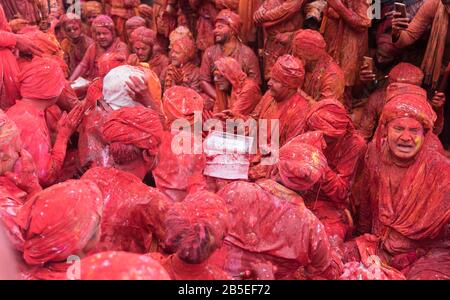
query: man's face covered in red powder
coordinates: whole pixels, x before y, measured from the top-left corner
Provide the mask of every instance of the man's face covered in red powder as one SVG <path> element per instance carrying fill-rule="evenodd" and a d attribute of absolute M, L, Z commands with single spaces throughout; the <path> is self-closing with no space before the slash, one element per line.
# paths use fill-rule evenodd
<path fill-rule="evenodd" d="M 141 63 L 142 62 L 146 62 L 151 58 L 152 54 L 152 48 L 148 45 L 140 41 L 138 41 L 133 44 L 134 52 L 138 57 Z"/>
<path fill-rule="evenodd" d="M 71 40 L 77 40 L 81 35 L 81 23 L 74 22 L 70 22 L 64 28 L 66 33 Z"/>
<path fill-rule="evenodd" d="M 408 117 L 393 119 L 388 125 L 387 139 L 389 148 L 392 154 L 397 158 L 401 160 L 409 160 L 414 158 L 420 150 L 423 144 L 424 138 L 424 130 L 422 125 L 416 120 L 412 118 Z"/>
<path fill-rule="evenodd" d="M 96 40 L 99 46 L 106 49 L 107 48 L 111 46 L 114 40 L 114 36 L 112 32 L 112 31 L 107 28 L 103 27 L 97 27 L 95 33 L 96 31 Z"/>
<path fill-rule="evenodd" d="M 232 34 L 230 26 L 224 23 L 219 21 L 220 22 L 216 22 L 215 27 L 213 32 L 214 34 L 215 43 L 221 44 L 225 44 L 228 41 Z"/>

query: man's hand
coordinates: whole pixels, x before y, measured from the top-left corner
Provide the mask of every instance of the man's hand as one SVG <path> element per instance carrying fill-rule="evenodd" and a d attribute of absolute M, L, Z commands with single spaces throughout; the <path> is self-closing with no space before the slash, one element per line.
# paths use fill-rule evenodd
<path fill-rule="evenodd" d="M 431 100 L 431 104 L 433 108 L 433 109 L 437 110 L 442 108 L 444 105 L 446 100 L 445 95 L 443 92 L 435 92 L 435 94 Z"/>
<path fill-rule="evenodd" d="M 36 45 L 27 37 L 23 35 L 19 34 L 16 35 L 16 47 L 21 53 L 26 54 L 30 54 L 34 56 L 41 56 L 45 53 L 44 52 L 41 48 Z"/>
<path fill-rule="evenodd" d="M 395 11 L 391 13 L 393 18 L 392 21 L 392 36 L 395 38 L 393 39 L 398 39 L 400 32 L 407 29 L 410 21 L 409 18 L 402 18 L 400 12 Z"/>
<path fill-rule="evenodd" d="M 84 103 L 80 103 L 71 110 L 68 115 L 65 111 L 58 122 L 57 129 L 58 127 L 58 134 L 62 134 L 64 137 L 69 138 L 74 132 L 77 128 L 81 122 L 83 118 L 85 110 L 85 105 L 82 104 Z"/>
<path fill-rule="evenodd" d="M 148 87 L 146 81 L 136 76 L 130 76 L 129 80 L 125 82 L 129 89 L 128 94 L 134 99 L 139 99 L 149 92 Z"/>
<path fill-rule="evenodd" d="M 13 172 L 8 172 L 4 175 L 9 179 L 19 188 L 29 193 L 40 189 L 39 180 L 37 174 L 36 168 L 32 156 L 26 150 L 22 149 L 20 153 L 20 156 Z"/>
<path fill-rule="evenodd" d="M 376 77 L 376 75 L 373 71 L 373 70 L 369 68 L 370 66 L 366 64 L 365 64 L 361 66 L 359 74 L 360 80 L 362 82 L 368 84 L 366 83 L 371 83 L 375 81 Z"/>

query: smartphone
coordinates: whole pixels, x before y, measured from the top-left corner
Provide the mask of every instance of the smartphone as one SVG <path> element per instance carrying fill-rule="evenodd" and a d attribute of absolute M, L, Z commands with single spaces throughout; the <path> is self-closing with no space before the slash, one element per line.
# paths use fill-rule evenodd
<path fill-rule="evenodd" d="M 400 13 L 402 18 L 406 18 L 407 16 L 406 9 L 406 5 L 404 3 L 396 2 L 394 3 L 395 7 L 395 11 Z"/>
<path fill-rule="evenodd" d="M 372 71 L 373 73 L 374 71 L 374 64 L 373 59 L 372 57 L 364 56 L 363 59 L 363 65 L 367 66 L 367 69 Z"/>

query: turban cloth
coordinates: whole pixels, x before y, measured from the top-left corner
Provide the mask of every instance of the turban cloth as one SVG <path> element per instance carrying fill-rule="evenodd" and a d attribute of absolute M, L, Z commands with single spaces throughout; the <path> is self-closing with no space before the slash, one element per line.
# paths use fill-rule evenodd
<path fill-rule="evenodd" d="M 126 57 L 122 54 L 121 54 L 114 52 L 107 52 L 100 57 L 98 61 L 99 75 L 100 77 L 104 77 L 113 69 L 122 65 L 126 64 Z"/>
<path fill-rule="evenodd" d="M 292 51 L 294 55 L 298 56 L 296 54 L 300 48 L 309 52 L 313 52 L 324 51 L 326 50 L 326 43 L 322 35 L 318 31 L 307 29 L 303 30 L 299 30 L 295 35 L 292 42 Z"/>
<path fill-rule="evenodd" d="M 65 261 L 69 255 L 74 255 L 83 250 L 100 229 L 100 222 L 103 206 L 102 194 L 96 184 L 89 180 L 69 180 L 50 187 L 34 195 L 22 208 L 17 217 L 18 223 L 22 230 L 24 239 L 23 256 L 28 265 L 41 265 L 47 262 L 54 262 Z"/>
<path fill-rule="evenodd" d="M 163 131 L 163 129 L 159 115 L 151 109 L 143 107 L 125 107 L 111 113 L 102 128 L 102 133 L 105 140 L 109 143 L 121 143 L 127 145 L 132 145 L 141 149 L 147 150 L 150 155 L 157 155 Z"/>
<path fill-rule="evenodd" d="M 53 59 L 49 58 L 43 58 L 35 57 L 31 62 L 24 65 L 19 76 L 20 88 L 21 94 L 23 98 L 35 100 L 50 100 L 54 98 L 59 97 L 65 85 L 65 77 L 63 72 L 59 63 Z"/>
<path fill-rule="evenodd" d="M 20 131 L 16 125 L 15 122 L 8 118 L 8 117 L 0 108 L 0 146 L 5 145 L 11 144 L 13 140 L 20 137 Z"/>
<path fill-rule="evenodd" d="M 114 23 L 112 19 L 109 16 L 105 15 L 98 15 L 94 20 L 92 24 L 92 28 L 93 27 L 95 31 L 95 29 L 100 27 L 104 27 L 108 29 L 112 32 L 115 33 L 114 27 Z"/>
<path fill-rule="evenodd" d="M 125 24 L 126 28 L 133 27 L 131 28 L 136 27 L 136 28 L 139 27 L 146 26 L 146 22 L 145 19 L 139 16 L 135 16 L 127 20 Z"/>
<path fill-rule="evenodd" d="M 87 1 L 89 2 L 85 2 L 82 7 L 83 9 L 83 13 L 85 14 L 89 14 L 93 12 L 99 14 L 103 13 L 102 12 L 102 4 L 96 1 Z"/>
<path fill-rule="evenodd" d="M 195 57 L 196 51 L 196 47 L 195 43 L 191 38 L 187 37 L 183 37 L 181 38 L 176 40 L 175 42 L 171 43 L 171 48 L 182 53 L 183 57 L 183 61 L 186 62 L 190 61 Z"/>
<path fill-rule="evenodd" d="M 229 26 L 234 34 L 235 36 L 239 36 L 241 25 L 241 20 L 239 15 L 228 9 L 223 9 L 225 10 L 221 10 L 217 16 L 215 21 L 218 22 L 222 22 Z"/>
<path fill-rule="evenodd" d="M 200 234 L 200 239 L 204 239 L 201 230 L 199 233 L 198 228 L 207 228 L 213 243 L 210 248 L 213 251 L 221 246 L 222 241 L 228 230 L 229 219 L 228 218 L 228 212 L 223 199 L 216 194 L 201 189 L 200 191 L 190 194 L 181 202 L 176 202 L 167 213 L 166 218 L 166 225 L 169 237 L 175 237 L 180 234 L 184 235 L 181 239 L 175 238 L 175 241 L 170 240 L 166 241 L 166 247 L 172 251 L 177 252 L 179 248 L 191 242 L 190 238 L 196 238 L 188 233 L 191 232 Z M 200 248 L 203 245 L 195 245 Z M 170 244 L 173 242 L 178 244 Z"/>
<path fill-rule="evenodd" d="M 169 34 L 170 45 L 172 45 L 178 40 L 182 38 L 189 38 L 192 40 L 193 40 L 193 36 L 189 29 L 187 27 L 183 26 L 179 26 Z"/>
<path fill-rule="evenodd" d="M 305 191 L 310 189 L 322 177 L 328 166 L 327 161 L 322 151 L 327 147 L 321 131 L 312 131 L 296 137 L 282 147 L 279 152 L 279 156 L 278 171 L 283 184 L 289 188 L 296 190 Z"/>
<path fill-rule="evenodd" d="M 95 254 L 82 259 L 80 263 L 80 274 L 82 280 L 170 280 L 170 278 L 164 267 L 159 262 L 147 255 L 138 254 L 119 251 L 109 251 Z"/>
<path fill-rule="evenodd" d="M 407 94 L 411 97 L 417 97 L 426 99 L 427 98 L 427 94 L 426 90 L 415 84 L 403 83 L 394 82 L 394 83 L 389 84 L 387 88 L 386 89 L 386 103 L 390 101 L 392 99 L 398 96 L 403 94 Z"/>
<path fill-rule="evenodd" d="M 181 118 L 187 119 L 192 125 L 194 121 L 194 112 L 198 111 L 200 114 L 203 110 L 203 98 L 195 91 L 189 88 L 179 86 L 175 86 L 168 89 L 164 94 L 163 105 L 165 114 L 169 123 L 173 122 L 175 120 Z"/>
<path fill-rule="evenodd" d="M 302 86 L 304 80 L 305 74 L 304 67 L 302 61 L 290 55 L 283 55 L 277 59 L 271 70 L 271 77 L 291 88 L 296 89 Z"/>
<path fill-rule="evenodd" d="M 79 15 L 72 13 L 67 13 L 61 17 L 61 19 L 60 23 L 63 29 L 65 29 L 66 26 L 71 23 L 76 23 L 81 25 L 81 18 Z"/>
<path fill-rule="evenodd" d="M 240 86 L 240 84 L 244 82 L 247 77 L 242 68 L 239 62 L 234 59 L 230 57 L 224 57 L 214 62 L 217 69 L 231 84 L 235 88 Z"/>
<path fill-rule="evenodd" d="M 141 42 L 152 47 L 153 47 L 156 42 L 156 33 L 152 30 L 145 27 L 139 27 L 132 32 L 131 37 L 130 39 L 133 44 L 137 42 Z"/>
<path fill-rule="evenodd" d="M 411 64 L 407 63 L 401 62 L 391 69 L 389 76 L 390 82 L 406 83 L 415 85 L 419 86 L 422 85 L 424 74 L 421 69 Z"/>
<path fill-rule="evenodd" d="M 436 120 L 436 115 L 431 106 L 427 100 L 426 93 L 424 89 L 422 94 L 418 93 L 417 86 L 404 84 L 402 91 L 388 100 L 383 109 L 380 119 L 380 125 L 384 126 L 394 119 L 398 118 L 407 117 L 413 118 L 420 122 L 425 129 L 432 129 Z"/>
<path fill-rule="evenodd" d="M 352 121 L 348 115 L 344 106 L 338 101 L 334 99 L 325 99 L 316 103 L 312 106 L 310 111 L 306 119 L 306 126 L 308 130 L 317 130 L 322 131 L 325 136 L 334 137 L 341 137 L 349 131 L 354 129 Z"/>
<path fill-rule="evenodd" d="M 59 43 L 56 38 L 52 35 L 45 33 L 41 31 L 35 26 L 27 26 L 18 33 L 26 35 L 32 42 L 42 50 L 44 54 L 51 55 L 56 55 L 59 57 L 63 58 L 63 54 L 62 49 Z"/>

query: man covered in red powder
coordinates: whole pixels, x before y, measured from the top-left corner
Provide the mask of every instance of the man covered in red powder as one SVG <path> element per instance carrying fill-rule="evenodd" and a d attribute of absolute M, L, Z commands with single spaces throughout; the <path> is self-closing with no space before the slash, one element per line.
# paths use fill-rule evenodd
<path fill-rule="evenodd" d="M 323 133 L 327 146 L 324 152 L 328 165 L 323 176 L 315 186 L 304 195 L 306 205 L 321 221 L 324 225 L 331 244 L 339 255 L 343 255 L 343 243 L 352 228 L 353 222 L 350 212 L 351 206 L 349 202 L 349 197 L 356 173 L 359 166 L 367 149 L 365 141 L 359 132 L 356 131 L 351 120 L 342 104 L 334 99 L 324 99 L 312 106 L 306 118 L 305 131 L 315 131 L 319 130 Z"/>
<path fill-rule="evenodd" d="M 318 219 L 305 205 L 301 196 L 288 188 L 294 188 L 299 191 L 307 191 L 322 177 L 327 167 L 327 162 L 322 153 L 322 148 L 325 144 L 321 133 L 309 133 L 303 136 L 296 137 L 280 149 L 279 163 L 275 167 L 271 179 L 265 179 L 252 183 L 241 181 L 230 183 L 218 192 L 225 202 L 230 216 L 229 231 L 225 238 L 223 247 L 215 253 L 212 259 L 216 265 L 223 269 L 235 279 L 336 279 L 340 274 L 341 263 L 338 257 L 333 253 L 324 227 Z"/>
<path fill-rule="evenodd" d="M 88 48 L 82 60 L 70 76 L 70 80 L 73 81 L 77 79 L 81 76 L 89 80 L 95 79 L 98 75 L 98 59 L 104 54 L 114 52 L 128 57 L 128 48 L 126 44 L 122 42 L 116 36 L 113 22 L 111 18 L 105 15 L 100 15 L 91 23 L 95 33 L 95 43 Z"/>
<path fill-rule="evenodd" d="M 166 214 L 165 223 L 167 230 L 167 234 L 164 246 L 164 251 L 175 254 L 170 255 L 166 258 L 160 258 L 164 266 L 172 279 L 179 280 L 228 280 L 232 278 L 221 268 L 211 263 L 210 257 L 216 250 L 222 246 L 223 239 L 227 232 L 229 221 L 229 217 L 227 209 L 223 199 L 217 195 L 206 191 L 204 185 L 192 185 L 189 195 L 181 202 L 175 203 Z"/>
<path fill-rule="evenodd" d="M 265 32 L 264 55 L 264 77 L 268 81 L 271 69 L 278 57 L 288 53 L 290 49 L 289 48 L 290 40 L 289 36 L 296 31 L 301 28 L 303 21 L 303 6 L 305 2 L 304 0 L 290 0 L 286 1 L 276 0 L 266 0 L 258 9 L 254 15 L 254 23 L 263 27 Z"/>
<path fill-rule="evenodd" d="M 271 70 L 270 79 L 268 83 L 269 89 L 260 101 L 252 115 L 257 119 L 267 120 L 267 129 L 272 128 L 272 120 L 278 120 L 279 145 L 282 146 L 296 136 L 303 132 L 306 116 L 309 110 L 309 104 L 307 99 L 297 90 L 302 87 L 305 76 L 305 72 L 302 61 L 288 54 L 282 56 L 276 61 Z M 261 157 L 255 157 L 252 161 L 253 165 L 250 170 L 249 174 L 252 179 L 265 178 L 270 167 L 259 164 Z M 272 137 L 273 133 L 269 130 L 267 136 L 267 141 L 272 143 Z"/>
<path fill-rule="evenodd" d="M 207 110 L 213 110 L 213 101 L 205 94 L 203 92 L 200 85 L 200 76 L 199 67 L 195 65 L 196 47 L 193 39 L 187 35 L 174 40 L 170 45 L 170 50 L 169 54 L 170 60 L 170 64 L 168 67 L 164 84 L 165 84 L 164 90 L 168 90 L 170 87 L 177 86 L 182 86 L 190 88 L 194 90 L 204 98 L 204 103 Z"/>
<path fill-rule="evenodd" d="M 24 263 L 21 267 L 23 279 L 66 279 L 66 272 L 70 264 L 68 260 L 70 256 L 75 255 L 79 257 L 85 256 L 98 242 L 103 203 L 102 195 L 99 189 L 91 180 L 70 180 L 63 183 L 57 184 L 38 193 L 21 207 L 16 219 L 17 225 L 23 237 L 23 243 L 19 249 L 23 254 Z"/>
<path fill-rule="evenodd" d="M 27 150 L 31 155 L 37 167 L 37 172 L 41 185 L 48 186 L 58 180 L 66 156 L 67 144 L 69 139 L 81 120 L 84 108 L 80 105 L 73 109 L 68 115 L 64 115 L 58 123 L 57 134 L 55 141 L 52 146 L 49 129 L 45 116 L 45 110 L 52 105 L 56 103 L 65 85 L 65 80 L 64 75 L 59 64 L 50 58 L 42 58 L 36 57 L 22 68 L 19 80 L 21 86 L 20 91 L 22 99 L 17 101 L 17 103 L 8 110 L 7 114 L 17 125 L 21 131 L 21 139 L 23 143 L 23 148 Z"/>
<path fill-rule="evenodd" d="M 19 89 L 18 78 L 20 70 L 15 56 L 12 51 L 15 48 L 24 53 L 41 55 L 43 52 L 39 47 L 33 44 L 30 39 L 23 35 L 19 35 L 12 33 L 3 9 L 0 4 L 0 82 L 0 109 L 6 109 L 13 105 L 18 97 L 19 99 Z"/>
<path fill-rule="evenodd" d="M 166 90 L 163 101 L 163 108 L 166 119 L 166 129 L 163 134 L 160 149 L 160 160 L 153 172 L 157 188 L 175 202 L 182 201 L 188 193 L 190 177 L 194 175 L 201 177 L 206 163 L 204 155 L 201 148 L 202 144 L 195 144 L 194 130 L 196 126 L 200 125 L 194 123 L 203 120 L 196 120 L 194 116 L 195 112 L 201 116 L 204 107 L 202 97 L 192 89 L 185 87 L 176 86 Z M 190 126 L 189 130 L 177 128 L 177 124 Z M 183 123 L 177 123 L 177 120 L 183 120 Z"/>
<path fill-rule="evenodd" d="M 384 107 L 374 139 L 369 145 L 363 181 L 362 190 L 358 193 L 361 203 L 360 231 L 372 233 L 372 237 L 362 236 L 367 247 L 375 247 L 376 253 L 384 262 L 403 272 L 408 279 L 450 279 L 450 257 L 448 249 L 448 225 L 450 218 L 450 161 L 433 147 L 436 140 L 432 130 L 436 116 L 425 96 L 414 92 L 416 86 L 411 86 L 410 91 L 406 90 L 391 99 Z"/>
<path fill-rule="evenodd" d="M 156 37 L 156 33 L 152 30 L 145 27 L 140 27 L 132 32 L 130 39 L 131 45 L 132 45 L 133 53 L 128 59 L 128 63 L 132 65 L 142 65 L 146 64 L 158 77 L 162 86 L 164 86 L 164 82 L 167 70 L 169 63 L 167 56 L 158 51 L 154 51 L 157 42 Z"/>
<path fill-rule="evenodd" d="M 109 14 L 112 18 L 114 20 L 116 31 L 119 37 L 125 42 L 126 40 L 126 29 L 125 24 L 127 20 L 131 18 L 137 14 L 137 8 L 140 3 L 140 0 L 109 0 L 104 2 L 109 2 L 111 6 Z"/>
<path fill-rule="evenodd" d="M 214 78 L 215 85 L 218 91 L 213 111 L 217 113 L 228 111 L 231 115 L 236 117 L 249 115 L 255 108 L 261 99 L 261 95 L 259 87 L 256 82 L 245 73 L 238 61 L 230 57 L 224 57 L 215 61 Z"/>
<path fill-rule="evenodd" d="M 93 31 L 92 24 L 96 17 L 102 14 L 103 11 L 103 7 L 101 3 L 96 1 L 87 1 L 82 4 L 81 9 L 81 14 L 84 24 L 83 30 L 86 35 L 94 39 L 95 38 L 95 34 Z"/>
<path fill-rule="evenodd" d="M 214 65 L 217 60 L 223 57 L 230 57 L 235 59 L 240 65 L 245 74 L 258 85 L 261 83 L 261 77 L 257 58 L 253 51 L 239 40 L 239 35 L 241 23 L 239 15 L 229 10 L 222 10 L 217 17 L 214 30 L 215 44 L 207 49 L 204 52 L 200 69 L 201 83 L 203 91 L 209 96 L 214 99 L 216 99 L 216 90 L 213 85 Z"/>
<path fill-rule="evenodd" d="M 387 101 L 386 96 L 388 86 L 393 83 L 403 83 L 421 86 L 423 81 L 424 75 L 421 69 L 410 64 L 406 63 L 400 63 L 393 68 L 392 68 L 388 75 L 389 75 L 387 82 L 381 87 L 371 94 L 368 101 L 361 118 L 359 128 L 363 133 L 366 140 L 370 140 L 374 133 L 384 106 Z M 434 132 L 438 135 L 442 129 L 443 123 L 443 119 L 442 110 L 445 99 L 444 93 L 436 93 L 431 101 L 433 108 L 439 114 L 437 122 L 436 121 Z M 424 94 L 426 95 L 426 91 L 424 90 Z"/>
<path fill-rule="evenodd" d="M 86 35 L 82 33 L 82 25 L 81 18 L 75 14 L 70 13 L 65 15 L 61 19 L 61 26 L 66 36 L 66 38 L 62 41 L 61 46 L 65 54 L 65 59 L 66 63 L 69 68 L 69 74 L 71 74 L 79 64 L 83 58 L 89 46 L 95 42 L 92 39 Z"/>
<path fill-rule="evenodd" d="M 197 0 L 190 0 L 189 2 L 190 6 L 198 12 L 198 17 L 196 25 L 196 33 L 197 31 L 196 40 L 196 45 L 199 50 L 202 53 L 211 46 L 213 46 L 215 42 L 213 33 L 214 27 L 214 22 L 219 12 L 213 0 L 205 0 L 201 1 Z"/>
<path fill-rule="evenodd" d="M 293 55 L 301 59 L 305 63 L 306 76 L 303 90 L 316 101 L 320 101 L 323 99 L 332 98 L 337 99 L 342 103 L 344 100 L 345 81 L 344 74 L 340 67 L 326 51 L 326 44 L 322 35 L 316 31 L 307 29 L 305 30 L 299 30 L 295 35 L 292 42 L 292 51 Z"/>
<path fill-rule="evenodd" d="M 164 230 L 162 226 L 162 220 L 170 202 L 166 196 L 156 189 L 146 186 L 142 181 L 145 175 L 154 168 L 158 161 L 158 149 L 161 143 L 162 127 L 160 115 L 148 108 L 140 107 L 125 107 L 111 113 L 102 127 L 103 137 L 108 144 L 109 153 L 114 162 L 114 168 L 95 167 L 91 169 L 83 175 L 82 179 L 88 179 L 93 181 L 99 186 L 105 200 L 101 225 L 102 232 L 99 245 L 94 251 L 127 251 L 139 253 L 145 253 L 156 250 L 156 239 L 164 241 Z"/>

